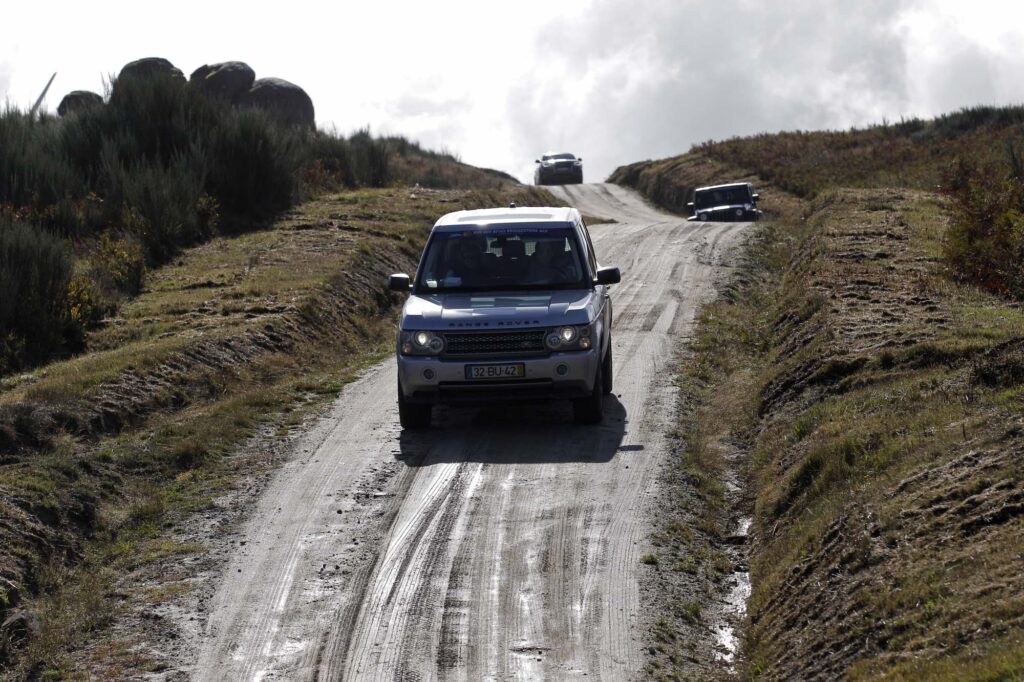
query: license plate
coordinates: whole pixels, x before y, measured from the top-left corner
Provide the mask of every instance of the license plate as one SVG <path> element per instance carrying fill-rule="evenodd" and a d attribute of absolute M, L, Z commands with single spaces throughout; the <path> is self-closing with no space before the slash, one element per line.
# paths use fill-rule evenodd
<path fill-rule="evenodd" d="M 477 365 L 469 365 L 465 367 L 465 376 L 467 380 L 496 379 L 523 378 L 525 375 L 525 365 L 521 363 L 517 364 Z"/>

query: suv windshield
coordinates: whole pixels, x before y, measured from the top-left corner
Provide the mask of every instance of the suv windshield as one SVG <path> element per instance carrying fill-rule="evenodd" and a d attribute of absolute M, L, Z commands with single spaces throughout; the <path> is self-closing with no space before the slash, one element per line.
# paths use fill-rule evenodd
<path fill-rule="evenodd" d="M 718 206 L 748 204 L 752 203 L 748 187 L 744 185 L 735 187 L 717 188 L 696 191 L 694 202 L 696 209 L 707 208 Z"/>
<path fill-rule="evenodd" d="M 557 154 L 553 154 L 547 155 L 542 156 L 542 160 L 575 160 L 575 156 L 571 153 L 561 153 Z"/>
<path fill-rule="evenodd" d="M 435 232 L 431 237 L 423 257 L 416 288 L 418 293 L 540 289 L 568 289 L 588 287 L 575 232 L 570 227 L 516 226 L 496 226 L 456 232 Z"/>

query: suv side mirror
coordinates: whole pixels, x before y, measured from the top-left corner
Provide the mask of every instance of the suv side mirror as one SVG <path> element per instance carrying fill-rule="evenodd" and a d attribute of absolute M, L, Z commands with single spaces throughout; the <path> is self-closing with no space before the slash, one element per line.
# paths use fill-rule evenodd
<path fill-rule="evenodd" d="M 583 161 L 582 157 L 579 157 L 575 160 L 581 162 Z"/>
<path fill-rule="evenodd" d="M 692 208 L 693 208 L 695 204 L 691 201 L 686 204 L 687 207 Z"/>
<path fill-rule="evenodd" d="M 598 284 L 605 285 L 616 284 L 621 281 L 621 274 L 618 267 L 600 267 L 597 272 L 596 281 Z"/>
<path fill-rule="evenodd" d="M 753 201 L 756 202 L 759 198 L 759 194 L 757 193 L 753 193 L 752 196 Z"/>
<path fill-rule="evenodd" d="M 542 162 L 538 159 L 535 159 L 535 163 L 539 164 L 540 163 Z"/>
<path fill-rule="evenodd" d="M 388 288 L 392 291 L 408 293 L 411 287 L 411 282 L 410 277 L 406 274 L 393 274 L 389 276 L 388 284 Z"/>

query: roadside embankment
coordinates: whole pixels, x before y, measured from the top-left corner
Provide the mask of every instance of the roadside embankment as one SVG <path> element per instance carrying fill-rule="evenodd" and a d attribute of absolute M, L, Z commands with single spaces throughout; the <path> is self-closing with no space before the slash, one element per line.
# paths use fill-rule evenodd
<path fill-rule="evenodd" d="M 697 420 L 687 441 L 689 461 L 707 460 L 707 443 L 718 443 L 724 454 L 692 474 L 713 479 L 734 448 L 743 451 L 747 498 L 754 511 L 749 541 L 752 588 L 738 672 L 761 679 L 1013 679 L 1024 671 L 1024 418 L 1024 309 L 954 280 L 942 266 L 942 241 L 948 226 L 948 208 L 943 199 L 919 190 L 826 190 L 808 207 L 808 218 L 768 224 L 751 248 L 749 269 L 726 295 L 703 311 L 685 380 L 698 387 Z M 725 522 L 712 527 L 724 538 Z"/>

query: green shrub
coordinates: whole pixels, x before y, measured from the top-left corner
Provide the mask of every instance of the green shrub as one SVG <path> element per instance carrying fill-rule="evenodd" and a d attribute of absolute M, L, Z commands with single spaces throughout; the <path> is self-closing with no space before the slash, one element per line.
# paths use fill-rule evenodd
<path fill-rule="evenodd" d="M 140 241 L 131 235 L 121 238 L 113 238 L 109 232 L 101 236 L 100 244 L 90 257 L 96 273 L 96 279 L 103 281 L 112 289 L 125 294 L 134 295 L 141 290 L 146 270 L 144 253 Z"/>
<path fill-rule="evenodd" d="M 209 166 L 207 190 L 218 201 L 225 226 L 234 230 L 250 228 L 255 224 L 263 223 L 292 205 L 298 195 L 299 172 L 305 149 L 297 131 L 279 126 L 266 114 L 257 110 L 243 110 L 225 115 L 217 125 L 209 131 L 207 143 Z"/>
<path fill-rule="evenodd" d="M 306 183 L 314 187 L 322 187 L 331 189 L 350 188 L 358 185 L 351 159 L 352 155 L 349 143 L 344 137 L 317 131 L 308 141 L 311 151 L 312 162 L 306 169 Z"/>
<path fill-rule="evenodd" d="M 0 298 L 0 373 L 10 371 L 45 358 L 74 340 L 80 328 L 70 318 L 65 304 L 72 272 L 72 262 L 62 242 L 44 230 L 0 216 Z"/>
<path fill-rule="evenodd" d="M 386 139 L 373 138 L 368 129 L 363 129 L 352 135 L 348 141 L 351 152 L 351 163 L 354 175 L 361 184 L 372 186 L 386 186 L 392 179 L 390 171 L 389 148 L 393 142 Z"/>
<path fill-rule="evenodd" d="M 985 288 L 1007 296 L 1024 299 L 1024 179 L 1013 169 L 1017 155 L 1010 149 L 1011 170 L 1008 176 L 1003 165 L 992 164 L 982 165 L 962 159 L 956 161 L 946 174 L 944 189 L 953 201 L 953 223 L 948 231 L 944 246 L 945 256 L 951 268 L 963 278 Z"/>
<path fill-rule="evenodd" d="M 121 209 L 118 221 L 124 230 L 135 235 L 145 247 L 150 263 L 157 264 L 164 262 L 176 253 L 180 247 L 196 243 L 210 236 L 212 231 L 211 226 L 199 214 L 200 203 L 203 198 L 206 170 L 198 151 L 177 156 L 165 167 L 155 163 L 143 162 L 128 166 L 117 160 L 116 155 L 109 148 L 104 151 L 103 183 L 106 189 L 107 203 Z"/>
<path fill-rule="evenodd" d="M 84 195 L 84 182 L 59 151 L 59 123 L 51 119 L 35 121 L 15 109 L 9 108 L 0 113 L 0 205 L 8 205 L 16 208 L 56 205 L 72 197 Z"/>

